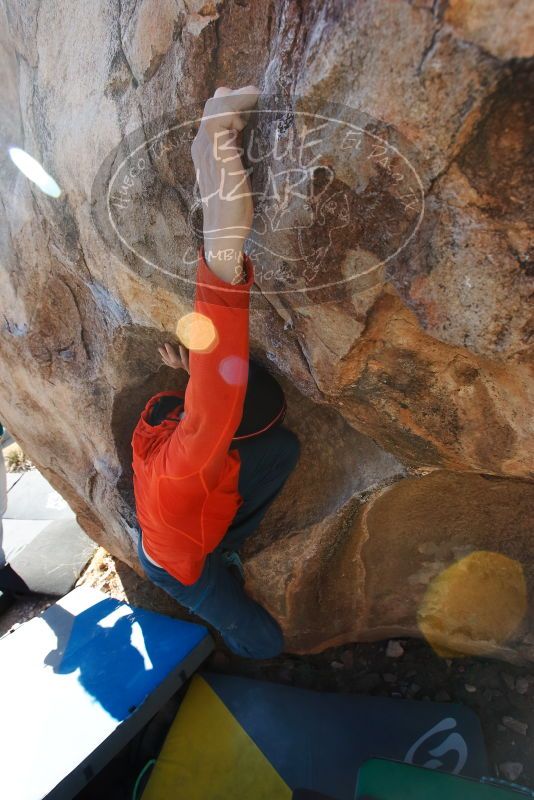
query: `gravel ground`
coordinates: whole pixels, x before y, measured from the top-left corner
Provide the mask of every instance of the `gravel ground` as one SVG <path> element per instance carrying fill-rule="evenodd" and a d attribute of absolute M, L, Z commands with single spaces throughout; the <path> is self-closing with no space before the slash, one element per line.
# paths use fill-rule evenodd
<path fill-rule="evenodd" d="M 211 670 L 270 680 L 303 688 L 383 696 L 412 698 L 423 701 L 460 702 L 473 709 L 481 720 L 490 760 L 496 775 L 534 788 L 534 665 L 519 667 L 488 659 L 470 658 L 449 660 L 438 657 L 424 641 L 411 639 L 349 645 L 329 650 L 315 656 L 285 656 L 266 662 L 253 662 L 233 656 L 220 642 L 207 665 Z M 178 617 L 184 616 L 178 605 L 162 591 L 137 575 L 134 571 L 99 548 L 78 582 L 98 588 L 119 599 L 124 599 L 134 605 Z M 0 636 L 44 610 L 54 599 L 42 597 L 19 598 L 15 605 L 0 617 Z"/>

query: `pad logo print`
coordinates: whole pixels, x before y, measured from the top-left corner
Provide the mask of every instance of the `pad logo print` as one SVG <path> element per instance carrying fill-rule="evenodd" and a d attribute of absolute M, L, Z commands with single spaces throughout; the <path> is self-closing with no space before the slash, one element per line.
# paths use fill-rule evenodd
<path fill-rule="evenodd" d="M 386 281 L 388 266 L 416 235 L 424 215 L 423 159 L 414 146 L 397 129 L 350 107 L 332 103 L 321 106 L 320 110 L 309 108 L 305 98 L 293 98 L 291 109 L 278 97 L 259 96 L 258 107 L 252 110 L 239 147 L 243 168 L 250 179 L 254 206 L 252 229 L 244 249 L 255 263 L 255 285 L 251 294 L 286 296 L 293 307 L 332 301 L 364 292 Z M 138 275 L 166 285 L 182 283 L 182 291 L 194 290 L 198 247 L 203 235 L 203 204 L 189 151 L 202 117 L 197 111 L 180 110 L 180 119 L 167 117 L 147 123 L 126 136 L 103 162 L 92 187 L 92 217 L 98 232 L 119 259 Z M 218 194 L 230 201 L 240 189 L 224 190 L 224 142 L 218 154 L 223 168 Z"/>
<path fill-rule="evenodd" d="M 454 718 L 448 717 L 438 723 L 420 737 L 408 751 L 404 759 L 407 763 L 433 769 L 445 768 L 454 774 L 459 774 L 465 765 L 468 755 L 467 743 L 461 734 L 454 730 L 458 725 Z"/>

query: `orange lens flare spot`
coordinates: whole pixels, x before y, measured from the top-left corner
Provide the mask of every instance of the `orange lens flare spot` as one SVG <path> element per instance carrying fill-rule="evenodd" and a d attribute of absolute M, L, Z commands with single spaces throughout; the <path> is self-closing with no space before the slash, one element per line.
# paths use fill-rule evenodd
<path fill-rule="evenodd" d="M 420 631 L 439 656 L 447 658 L 468 655 L 490 654 L 503 645 L 518 631 L 527 609 L 527 587 L 522 567 L 518 562 L 501 554 L 488 551 L 475 551 L 446 569 L 430 582 L 418 612 L 418 623 Z"/>
<path fill-rule="evenodd" d="M 192 312 L 185 315 L 178 321 L 176 329 L 177 336 L 181 341 L 190 351 L 202 353 L 211 351 L 217 343 L 218 339 L 218 335 L 214 324 L 210 318 L 198 312 Z"/>

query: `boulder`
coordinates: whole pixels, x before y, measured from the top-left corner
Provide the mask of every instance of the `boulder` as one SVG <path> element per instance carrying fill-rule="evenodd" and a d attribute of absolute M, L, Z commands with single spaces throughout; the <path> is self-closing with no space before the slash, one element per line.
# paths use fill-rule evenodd
<path fill-rule="evenodd" d="M 510 659 L 532 657 L 530 533 L 533 476 L 532 375 L 532 125 L 532 11 L 528 2 L 316 2 L 241 0 L 129 0 L 83 4 L 26 2 L 1 8 L 1 140 L 29 152 L 62 187 L 59 199 L 47 196 L 18 171 L 4 150 L 1 174 L 0 418 L 54 487 L 68 500 L 89 536 L 136 569 L 130 438 L 139 413 L 152 393 L 173 387 L 180 378 L 161 364 L 156 346 L 175 337 L 176 321 L 191 308 L 199 211 L 189 145 L 204 104 L 217 86 L 259 85 L 263 100 L 245 141 L 264 145 L 252 176 L 260 197 L 249 249 L 258 273 L 251 307 L 251 351 L 281 381 L 288 395 L 288 421 L 303 443 L 300 464 L 246 549 L 248 586 L 282 622 L 290 651 L 308 652 L 346 641 L 425 633 L 421 612 L 438 576 L 470 553 L 493 553 L 514 561 L 526 579 L 527 606 L 517 626 L 493 638 L 476 624 L 460 643 L 455 626 L 444 626 L 437 646 L 452 652 L 460 646 Z M 281 184 L 276 204 L 264 192 L 269 178 L 297 173 L 298 182 Z M 305 169 L 291 148 L 311 131 Z"/>

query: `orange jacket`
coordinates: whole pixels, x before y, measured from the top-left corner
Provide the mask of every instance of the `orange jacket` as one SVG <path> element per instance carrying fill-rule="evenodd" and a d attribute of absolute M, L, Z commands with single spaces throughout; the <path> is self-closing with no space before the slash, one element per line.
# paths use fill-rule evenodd
<path fill-rule="evenodd" d="M 199 248 L 194 311 L 209 318 L 214 326 L 215 337 L 211 347 L 201 352 L 190 350 L 190 376 L 185 392 L 161 392 L 152 397 L 145 406 L 132 437 L 134 488 L 137 517 L 143 533 L 143 544 L 147 554 L 181 582 L 190 585 L 200 577 L 206 557 L 221 541 L 243 500 L 238 491 L 240 457 L 237 449 L 228 450 L 241 420 L 248 379 L 249 351 L 249 313 L 250 289 L 255 277 L 251 258 L 244 254 L 245 282 L 235 286 L 218 278 L 206 264 L 203 244 Z M 173 415 L 154 427 L 147 422 L 151 408 L 157 400 L 166 395 L 178 395 L 184 398 L 185 417 L 178 421 L 178 407 Z"/>

